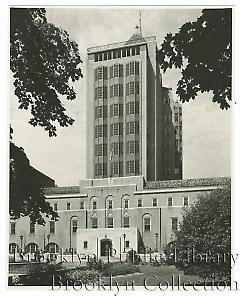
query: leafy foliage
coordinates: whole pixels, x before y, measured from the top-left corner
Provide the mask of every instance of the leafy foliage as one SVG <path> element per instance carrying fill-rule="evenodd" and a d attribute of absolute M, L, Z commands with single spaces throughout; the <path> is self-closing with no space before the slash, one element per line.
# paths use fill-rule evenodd
<path fill-rule="evenodd" d="M 183 270 L 185 274 L 193 274 L 209 279 L 230 279 L 231 231 L 231 190 L 230 184 L 224 189 L 213 190 L 210 194 L 201 195 L 195 204 L 190 209 L 185 212 L 180 231 L 177 232 L 175 241 L 170 244 L 167 249 L 167 255 L 171 254 L 170 261 L 173 264 L 179 269 Z M 223 257 L 224 253 L 226 256 L 225 260 Z"/>
<path fill-rule="evenodd" d="M 45 9 L 37 8 L 11 8 L 10 53 L 10 66 L 14 78 L 15 94 L 18 98 L 19 106 L 20 109 L 30 109 L 32 116 L 29 122 L 31 125 L 44 127 L 50 136 L 56 136 L 56 131 L 55 120 L 62 126 L 68 126 L 73 124 L 74 120 L 65 114 L 65 109 L 60 99 L 64 97 L 68 100 L 72 100 L 76 98 L 76 93 L 70 83 L 79 79 L 82 75 L 79 65 L 81 62 L 77 43 L 69 39 L 69 35 L 66 31 L 47 22 Z"/>
<path fill-rule="evenodd" d="M 45 221 L 42 214 L 46 215 L 46 217 L 55 220 L 58 216 L 56 212 L 54 212 L 50 204 L 46 200 L 37 178 L 32 173 L 31 167 L 28 159 L 23 149 L 10 142 L 10 181 L 9 204 L 10 219 L 17 219 L 24 216 L 29 216 L 32 222 L 44 225 Z"/>
<path fill-rule="evenodd" d="M 179 96 L 182 102 L 188 101 L 195 98 L 199 92 L 213 92 L 213 102 L 219 103 L 221 109 L 226 109 L 230 108 L 231 94 L 232 62 L 232 13 L 231 9 L 204 9 L 201 16 L 194 22 L 188 22 L 183 25 L 176 34 L 171 33 L 167 34 L 158 53 L 158 59 L 164 72 L 169 68 L 175 67 L 181 70 L 181 78 L 178 82 L 176 92 Z"/>
<path fill-rule="evenodd" d="M 10 34 L 10 67 L 13 74 L 15 90 L 15 94 L 18 98 L 19 105 L 19 109 L 31 110 L 32 117 L 29 122 L 32 126 L 41 126 L 48 132 L 49 136 L 56 136 L 56 121 L 62 126 L 68 126 L 73 124 L 74 120 L 66 115 L 64 107 L 60 99 L 66 98 L 67 100 L 71 100 L 75 99 L 76 95 L 71 83 L 79 79 L 82 75 L 79 65 L 82 62 L 79 55 L 78 46 L 74 41 L 71 41 L 67 32 L 47 22 L 46 13 L 45 9 L 39 8 L 11 8 L 10 13 L 11 21 Z M 32 175 L 29 161 L 23 149 L 18 147 L 11 141 L 10 144 L 10 195 L 9 210 L 11 219 L 15 219 L 25 216 L 29 216 L 32 221 L 41 224 L 46 224 L 42 214 L 55 220 L 58 216 L 46 200 L 36 178 Z"/>

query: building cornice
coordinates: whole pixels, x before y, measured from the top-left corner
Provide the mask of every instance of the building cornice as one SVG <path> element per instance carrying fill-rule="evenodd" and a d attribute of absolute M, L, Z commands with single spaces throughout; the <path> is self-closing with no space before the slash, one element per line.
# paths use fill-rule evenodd
<path fill-rule="evenodd" d="M 193 187 L 175 188 L 171 188 L 155 189 L 151 190 L 135 191 L 134 194 L 135 195 L 154 194 L 169 193 L 186 192 L 204 191 L 209 191 L 217 189 L 220 189 L 224 187 L 225 186 L 208 186 L 204 187 Z"/>
<path fill-rule="evenodd" d="M 88 54 L 90 54 L 105 51 L 115 49 L 117 48 L 130 47 L 138 45 L 143 45 L 148 43 L 149 42 L 156 42 L 156 37 L 154 36 L 149 37 L 143 38 L 146 40 L 144 41 L 140 40 L 140 41 L 133 44 L 129 43 L 128 45 L 128 41 L 126 41 L 115 43 L 108 44 L 99 46 L 91 47 L 87 49 Z"/>
<path fill-rule="evenodd" d="M 45 195 L 47 199 L 57 199 L 55 198 L 60 199 L 75 198 L 85 198 L 89 195 L 85 194 L 71 194 L 65 193 L 67 194 L 53 194 L 47 195 L 47 194 Z"/>

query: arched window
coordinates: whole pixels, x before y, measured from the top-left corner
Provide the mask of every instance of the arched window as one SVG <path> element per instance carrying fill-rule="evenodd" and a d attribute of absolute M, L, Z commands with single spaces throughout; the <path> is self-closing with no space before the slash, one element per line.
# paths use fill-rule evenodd
<path fill-rule="evenodd" d="M 93 214 L 91 218 L 92 226 L 92 228 L 98 228 L 98 216 L 95 214 Z"/>
<path fill-rule="evenodd" d="M 113 197 L 114 196 L 110 195 L 108 197 L 107 195 L 105 202 L 105 206 L 107 210 L 112 210 L 113 208 Z"/>
<path fill-rule="evenodd" d="M 124 199 L 124 204 L 123 202 L 124 209 L 128 209 L 129 207 L 129 199 Z"/>
<path fill-rule="evenodd" d="M 129 228 L 130 226 L 130 218 L 127 212 L 126 211 L 123 215 L 123 228 Z"/>
<path fill-rule="evenodd" d="M 19 246 L 15 243 L 10 243 L 9 246 L 9 253 L 11 254 L 19 252 Z"/>
<path fill-rule="evenodd" d="M 98 200 L 97 196 L 93 196 L 90 201 L 91 201 L 91 206 L 92 210 L 97 210 L 98 206 Z"/>
<path fill-rule="evenodd" d="M 35 243 L 29 243 L 26 247 L 25 249 L 26 253 L 33 253 L 37 251 L 38 249 L 38 245 Z"/>
<path fill-rule="evenodd" d="M 46 248 L 46 252 L 53 253 L 58 253 L 59 252 L 59 248 L 57 244 L 53 242 L 52 242 L 48 244 L 47 244 Z"/>
<path fill-rule="evenodd" d="M 113 228 L 114 226 L 114 221 L 112 213 L 110 213 L 112 212 L 108 213 L 107 218 L 107 228 Z"/>
<path fill-rule="evenodd" d="M 147 213 L 143 215 L 143 231 L 146 232 L 150 232 L 151 230 L 151 214 Z"/>

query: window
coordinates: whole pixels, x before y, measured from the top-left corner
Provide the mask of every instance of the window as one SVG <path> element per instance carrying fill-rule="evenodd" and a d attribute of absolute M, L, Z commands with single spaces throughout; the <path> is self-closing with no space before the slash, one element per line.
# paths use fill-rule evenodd
<path fill-rule="evenodd" d="M 129 65 L 129 75 L 133 75 L 134 73 L 134 62 L 131 62 Z"/>
<path fill-rule="evenodd" d="M 35 234 L 35 223 L 30 222 L 30 234 Z"/>
<path fill-rule="evenodd" d="M 112 174 L 115 175 L 121 175 L 119 176 L 123 175 L 123 162 L 119 161 L 121 162 L 113 162 L 112 165 Z"/>
<path fill-rule="evenodd" d="M 128 248 L 130 247 L 130 241 L 128 239 L 125 243 L 125 247 Z"/>
<path fill-rule="evenodd" d="M 69 204 L 68 202 L 66 208 L 68 210 L 70 210 L 71 206 L 70 202 Z"/>
<path fill-rule="evenodd" d="M 111 136 L 118 135 L 122 135 L 123 133 L 123 123 L 114 123 L 110 125 L 110 134 Z"/>
<path fill-rule="evenodd" d="M 140 47 L 138 47 L 140 46 L 136 47 L 136 55 L 140 55 Z"/>
<path fill-rule="evenodd" d="M 133 161 L 128 161 L 127 164 L 126 173 L 134 173 L 135 171 L 135 167 L 134 166 L 135 162 Z"/>
<path fill-rule="evenodd" d="M 57 203 L 54 203 L 54 211 L 58 211 L 58 207 Z"/>
<path fill-rule="evenodd" d="M 132 94 L 139 95 L 139 82 L 137 81 L 135 82 L 130 82 L 126 84 L 126 93 L 127 97 L 129 95 L 134 95 Z"/>
<path fill-rule="evenodd" d="M 189 198 L 188 197 L 184 197 L 183 204 L 184 206 L 188 206 L 189 204 Z"/>
<path fill-rule="evenodd" d="M 127 122 L 126 125 L 126 132 L 127 136 L 129 134 L 138 134 L 139 132 L 139 122 L 137 121 L 130 121 L 132 122 Z"/>
<path fill-rule="evenodd" d="M 178 230 L 178 219 L 179 218 L 175 217 L 170 218 L 172 219 L 172 223 L 171 228 L 173 232 L 179 231 Z"/>
<path fill-rule="evenodd" d="M 55 234 L 55 221 L 51 221 L 49 222 L 50 224 L 50 232 L 51 234 Z"/>
<path fill-rule="evenodd" d="M 97 209 L 97 201 L 93 201 L 92 204 L 92 208 L 93 210 Z"/>
<path fill-rule="evenodd" d="M 59 248 L 57 244 L 55 243 L 49 243 L 46 248 L 47 252 L 51 253 L 55 253 L 59 252 Z"/>
<path fill-rule="evenodd" d="M 152 201 L 152 206 L 155 207 L 157 206 L 157 198 L 153 198 Z"/>
<path fill-rule="evenodd" d="M 108 202 L 108 209 L 112 209 L 113 207 L 113 202 L 114 201 L 110 200 Z"/>
<path fill-rule="evenodd" d="M 126 174 L 139 174 L 139 161 L 130 160 L 132 161 L 127 161 L 126 164 Z"/>
<path fill-rule="evenodd" d="M 169 207 L 173 206 L 173 201 L 172 197 L 169 197 L 168 200 L 168 205 Z"/>
<path fill-rule="evenodd" d="M 80 209 L 84 209 L 84 202 L 82 202 L 84 201 L 80 202 Z"/>
<path fill-rule="evenodd" d="M 139 141 L 130 141 L 126 142 L 126 154 L 130 154 L 134 153 L 135 154 L 139 153 Z"/>
<path fill-rule="evenodd" d="M 10 225 L 10 234 L 16 234 L 16 223 L 15 222 L 11 222 Z"/>
<path fill-rule="evenodd" d="M 106 176 L 107 168 L 107 163 L 103 162 L 105 163 L 96 163 L 95 166 L 95 176 Z"/>
<path fill-rule="evenodd" d="M 112 142 L 112 147 L 113 155 L 123 154 L 123 142 L 114 142 L 113 144 Z"/>
<path fill-rule="evenodd" d="M 98 218 L 92 218 L 92 228 L 98 228 Z"/>
<path fill-rule="evenodd" d="M 139 62 L 131 62 L 127 64 L 126 65 L 126 76 L 133 75 L 139 75 Z M 131 52 L 135 54 L 135 51 L 133 51 Z"/>
<path fill-rule="evenodd" d="M 119 77 L 123 77 L 123 65 L 117 64 L 116 64 L 110 67 L 110 78 Z M 118 54 L 119 56 L 119 51 Z"/>
<path fill-rule="evenodd" d="M 117 116 L 122 116 L 123 114 L 123 104 L 112 104 L 114 105 L 110 105 L 110 117 Z"/>
<path fill-rule="evenodd" d="M 129 200 L 127 199 L 125 200 L 124 201 L 124 208 L 126 208 L 124 209 L 129 208 Z"/>
<path fill-rule="evenodd" d="M 107 154 L 107 144 L 98 144 L 96 145 L 95 146 L 95 157 L 102 156 L 106 156 Z"/>
<path fill-rule="evenodd" d="M 72 223 L 72 232 L 75 233 L 77 232 L 78 226 L 78 221 L 77 220 L 73 220 Z"/>
<path fill-rule="evenodd" d="M 97 67 L 99 68 L 95 69 L 95 78 L 96 82 L 98 80 L 105 79 L 106 81 L 107 77 L 107 67 Z"/>
<path fill-rule="evenodd" d="M 142 207 L 142 199 L 138 199 L 138 207 Z"/>
<path fill-rule="evenodd" d="M 87 249 L 88 247 L 88 242 L 86 241 L 84 241 L 83 245 L 84 249 Z"/>
<path fill-rule="evenodd" d="M 96 87 L 95 90 L 95 100 L 106 99 L 107 99 L 107 87 L 105 86 L 99 86 L 101 87 Z"/>
<path fill-rule="evenodd" d="M 96 100 L 101 99 L 103 99 L 103 87 L 97 87 L 95 90 L 95 98 Z"/>
<path fill-rule="evenodd" d="M 151 218 L 147 217 L 145 218 L 144 219 L 144 231 L 151 231 Z"/>
<path fill-rule="evenodd" d="M 95 126 L 95 138 L 105 137 L 107 134 L 107 125 L 99 125 Z"/>
<path fill-rule="evenodd" d="M 107 106 L 97 106 L 99 107 L 95 107 L 95 118 L 106 118 L 107 116 Z"/>
<path fill-rule="evenodd" d="M 31 243 L 27 245 L 26 249 L 28 253 L 35 253 L 37 251 L 38 247 L 35 243 Z"/>
<path fill-rule="evenodd" d="M 118 97 L 122 97 L 123 95 L 123 85 L 121 84 L 115 84 L 111 86 L 110 87 L 110 98 L 117 96 Z"/>
<path fill-rule="evenodd" d="M 139 174 L 140 169 L 139 165 L 139 161 L 135 161 L 135 174 Z"/>
<path fill-rule="evenodd" d="M 15 243 L 10 243 L 9 246 L 9 253 L 12 254 L 17 253 L 19 249 L 18 245 Z"/>
<path fill-rule="evenodd" d="M 130 102 L 126 104 L 126 113 L 127 115 L 134 114 L 139 114 L 139 102 Z"/>
<path fill-rule="evenodd" d="M 98 55 L 98 61 L 102 61 L 103 59 L 103 55 L 104 54 L 100 53 Z"/>
<path fill-rule="evenodd" d="M 125 228 L 129 228 L 129 217 L 124 217 L 123 220 L 123 227 Z"/>
<path fill-rule="evenodd" d="M 107 227 L 109 228 L 113 228 L 113 218 L 112 217 L 108 217 L 107 220 Z"/>

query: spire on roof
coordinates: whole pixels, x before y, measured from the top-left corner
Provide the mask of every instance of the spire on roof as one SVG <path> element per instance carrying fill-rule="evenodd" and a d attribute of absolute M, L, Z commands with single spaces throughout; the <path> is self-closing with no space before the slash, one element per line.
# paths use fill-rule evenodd
<path fill-rule="evenodd" d="M 142 30 L 141 21 L 142 23 L 141 16 L 141 11 L 139 11 L 139 29 L 141 36 L 142 34 Z"/>
<path fill-rule="evenodd" d="M 133 44 L 138 43 L 144 41 L 145 41 L 145 40 L 142 35 L 142 24 L 141 15 L 141 11 L 139 11 L 139 16 L 138 23 L 135 27 L 136 31 L 135 32 L 132 36 L 126 43 L 127 44 Z"/>

